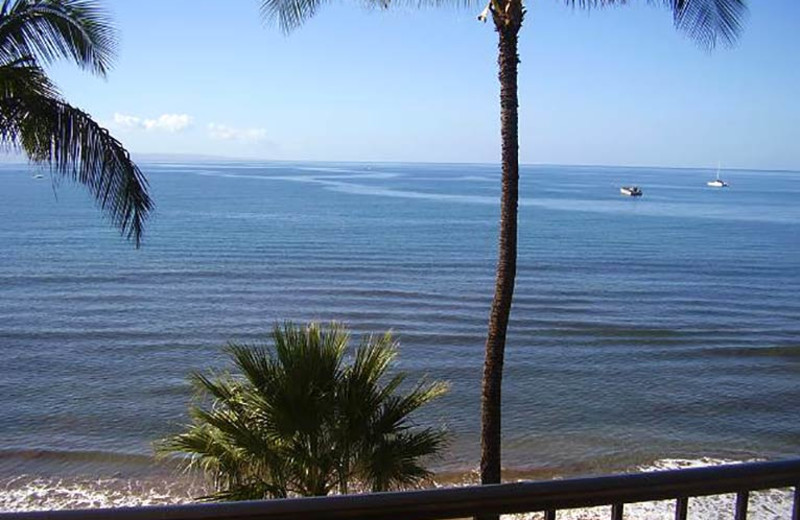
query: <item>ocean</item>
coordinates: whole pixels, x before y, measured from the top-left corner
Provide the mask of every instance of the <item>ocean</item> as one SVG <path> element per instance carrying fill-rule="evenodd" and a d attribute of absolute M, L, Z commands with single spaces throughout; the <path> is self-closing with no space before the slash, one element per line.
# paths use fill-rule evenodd
<path fill-rule="evenodd" d="M 0 165 L 0 509 L 123 504 L 133 496 L 161 503 L 193 494 L 197 484 L 152 461 L 152 442 L 182 428 L 191 396 L 188 372 L 226 366 L 221 350 L 227 341 L 264 342 L 276 321 L 342 321 L 358 336 L 391 329 L 401 343 L 398 367 L 412 375 L 449 381 L 450 394 L 418 416 L 420 424 L 446 423 L 453 441 L 434 469 L 455 479 L 476 469 L 479 458 L 479 400 L 484 341 L 493 286 L 499 212 L 499 167 L 493 165 L 210 162 L 143 164 L 157 207 L 138 251 L 106 223 L 86 193 L 68 183 L 32 178 L 33 167 Z M 708 188 L 714 170 L 569 166 L 522 166 L 518 274 L 507 347 L 504 387 L 504 464 L 510 475 L 533 478 L 599 474 L 680 461 L 777 459 L 799 455 L 800 442 L 800 172 L 723 170 L 729 189 Z M 641 185 L 642 198 L 621 197 L 620 185 Z"/>

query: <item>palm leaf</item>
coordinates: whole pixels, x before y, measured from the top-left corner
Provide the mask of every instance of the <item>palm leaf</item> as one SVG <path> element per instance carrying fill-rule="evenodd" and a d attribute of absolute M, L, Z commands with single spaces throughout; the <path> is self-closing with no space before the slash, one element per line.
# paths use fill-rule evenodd
<path fill-rule="evenodd" d="M 57 92 L 54 86 L 41 68 L 37 66 L 33 58 L 19 58 L 0 65 L 0 141 L 4 149 L 18 148 L 19 122 L 25 115 L 24 107 L 15 100 L 22 96 L 39 96 L 50 97 L 57 96 Z"/>
<path fill-rule="evenodd" d="M 747 14 L 747 8 L 745 0 L 648 0 L 648 3 L 660 3 L 672 11 L 675 27 L 684 32 L 702 46 L 712 50 L 720 40 L 727 45 L 734 43 L 741 31 L 743 21 Z M 568 5 L 590 8 L 628 4 L 631 0 L 565 0 Z"/>
<path fill-rule="evenodd" d="M 122 145 L 86 113 L 55 97 L 31 92 L 30 95 L 8 97 L 0 100 L 0 110 L 4 117 L 0 121 L 3 142 L 7 145 L 16 144 L 22 148 L 33 162 L 48 164 L 58 174 L 86 186 L 115 226 L 139 247 L 142 237 L 144 224 L 152 208 L 145 178 Z"/>
<path fill-rule="evenodd" d="M 319 7 L 324 3 L 324 0 L 266 0 L 262 2 L 260 10 L 262 17 L 271 24 L 276 22 L 284 33 L 288 33 L 297 28 L 307 20 L 314 16 Z"/>
<path fill-rule="evenodd" d="M 378 435 L 383 435 L 393 432 L 406 430 L 412 426 L 411 417 L 417 410 L 426 404 L 446 394 L 448 390 L 448 384 L 440 381 L 429 383 L 420 380 L 410 392 L 404 395 L 393 395 L 385 398 L 379 414 L 375 419 L 373 426 L 373 432 Z"/>
<path fill-rule="evenodd" d="M 685 32 L 691 37 L 707 48 L 714 48 L 720 38 L 727 46 L 734 43 L 742 29 L 742 22 L 747 13 L 747 7 L 743 0 L 663 0 L 672 10 L 676 27 Z"/>
<path fill-rule="evenodd" d="M 115 30 L 106 14 L 94 0 L 4 0 L 0 12 L 0 56 L 16 58 L 34 56 L 46 64 L 60 58 L 74 61 L 79 67 L 104 76 L 112 64 L 116 43 Z"/>
<path fill-rule="evenodd" d="M 366 464 L 362 471 L 366 474 L 366 481 L 371 483 L 373 492 L 385 491 L 399 487 L 415 486 L 427 478 L 431 477 L 432 473 L 421 464 L 421 458 L 435 456 L 446 444 L 447 437 L 444 431 L 427 428 L 416 432 L 403 432 L 387 436 L 371 445 L 371 453 L 365 458 Z"/>
<path fill-rule="evenodd" d="M 4 100 L 27 95 L 58 97 L 58 92 L 43 70 L 38 66 L 33 58 L 27 57 L 19 57 L 0 65 L 0 99 Z M 5 105 L 0 104 L 0 109 Z"/>
<path fill-rule="evenodd" d="M 263 0 L 260 7 L 261 17 L 268 23 L 278 25 L 285 35 L 299 27 L 314 16 L 328 0 Z M 477 4 L 478 0 L 363 0 L 364 6 L 386 9 L 393 5 L 408 5 L 412 7 L 455 5 L 463 7 L 470 7 Z"/>

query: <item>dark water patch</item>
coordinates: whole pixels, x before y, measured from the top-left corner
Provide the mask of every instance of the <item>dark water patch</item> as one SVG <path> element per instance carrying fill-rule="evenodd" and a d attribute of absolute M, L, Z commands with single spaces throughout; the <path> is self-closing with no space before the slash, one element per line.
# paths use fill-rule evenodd
<path fill-rule="evenodd" d="M 536 322 L 538 329 L 554 336 L 569 336 L 604 337 L 641 338 L 645 339 L 658 338 L 670 339 L 675 338 L 689 338 L 699 332 L 684 329 L 641 327 L 641 326 L 616 325 L 608 323 L 584 321 L 566 320 L 529 319 L 521 323 L 529 325 Z"/>
<path fill-rule="evenodd" d="M 739 335 L 721 336 L 711 333 L 707 336 L 699 336 L 691 338 L 640 338 L 616 337 L 600 339 L 591 336 L 579 337 L 580 344 L 592 347 L 607 348 L 614 347 L 632 349 L 639 349 L 644 352 L 662 351 L 661 356 L 665 359 L 676 356 L 689 355 L 693 356 L 714 355 L 722 355 L 734 357 L 750 350 L 758 350 L 764 345 L 771 342 L 772 338 L 750 338 Z M 553 338 L 553 342 L 563 342 L 563 338 Z"/>
<path fill-rule="evenodd" d="M 70 342 L 91 340 L 93 342 L 145 341 L 149 340 L 160 341 L 171 338 L 176 342 L 181 342 L 185 337 L 179 332 L 172 333 L 161 331 L 125 330 L 115 329 L 95 330 L 79 328 L 73 329 L 58 329 L 27 331 L 3 331 L 3 340 L 38 342 L 42 341 L 49 342 Z"/>
<path fill-rule="evenodd" d="M 750 357 L 759 358 L 785 358 L 792 361 L 800 361 L 800 344 L 780 345 L 770 345 L 763 341 L 756 341 L 762 345 L 749 347 L 745 346 L 732 346 L 722 349 L 704 349 L 704 354 L 727 357 L 739 357 L 746 358 Z M 800 338 L 800 330 L 795 334 Z"/>
<path fill-rule="evenodd" d="M 159 470 L 165 472 L 174 470 L 174 465 L 167 463 L 157 463 L 153 457 L 137 454 L 128 454 L 117 452 L 87 451 L 62 451 L 35 449 L 27 449 L 11 450 L 5 449 L 0 451 L 0 472 L 9 475 L 24 473 L 39 475 L 76 475 L 98 473 L 112 474 L 122 471 L 127 475 L 135 477 L 137 472 L 141 475 L 147 475 Z"/>

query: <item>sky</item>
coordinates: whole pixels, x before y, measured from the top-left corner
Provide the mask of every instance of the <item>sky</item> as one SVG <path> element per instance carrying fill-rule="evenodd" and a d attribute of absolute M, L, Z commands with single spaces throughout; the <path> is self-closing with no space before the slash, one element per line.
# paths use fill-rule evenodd
<path fill-rule="evenodd" d="M 49 68 L 65 99 L 90 113 L 136 154 L 196 154 L 271 160 L 499 163 L 500 149 L 496 33 L 475 18 L 484 6 L 425 8 L 393 6 L 387 10 L 365 7 L 366 1 L 329 3 L 302 27 L 287 35 L 261 19 L 258 0 L 104 0 L 120 33 L 115 66 L 105 79 L 92 76 L 65 62 Z M 559 0 L 530 1 L 519 45 L 520 161 L 529 164 L 585 164 L 739 168 L 800 170 L 800 30 L 800 2 L 794 0 L 750 1 L 750 12 L 738 44 L 708 52 L 674 29 L 670 11 L 644 1 L 588 12 L 567 7 Z"/>

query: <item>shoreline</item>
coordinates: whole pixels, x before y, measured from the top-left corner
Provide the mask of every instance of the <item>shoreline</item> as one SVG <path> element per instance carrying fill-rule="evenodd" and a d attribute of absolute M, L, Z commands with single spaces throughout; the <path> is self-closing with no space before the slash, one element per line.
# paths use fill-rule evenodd
<path fill-rule="evenodd" d="M 79 476 L 47 477 L 32 475 L 19 475 L 0 479 L 0 512 L 19 512 L 41 510 L 104 508 L 184 504 L 198 501 L 194 497 L 202 496 L 207 488 L 199 475 L 180 474 L 174 469 L 172 473 L 157 473 L 150 477 L 137 477 L 123 476 L 119 473 L 106 476 Z M 622 472 L 644 472 L 744 462 L 745 460 L 720 459 L 704 457 L 695 459 L 660 459 L 649 465 L 633 466 Z M 753 494 L 752 510 L 766 512 L 764 518 L 778 518 L 782 515 L 768 515 L 780 511 L 790 512 L 792 497 L 789 491 L 772 490 Z M 709 520 L 724 517 L 728 502 L 732 511 L 733 501 L 725 496 L 692 499 L 694 518 Z M 667 517 L 674 508 L 672 501 L 626 506 L 626 518 L 639 520 Z M 434 479 L 425 486 L 434 488 L 472 485 L 478 482 L 477 470 L 465 472 L 452 471 L 437 473 Z M 576 476 L 547 470 L 537 471 L 509 470 L 504 473 L 504 482 L 514 482 L 524 480 L 545 480 Z M 604 508 L 568 511 L 558 517 L 573 520 L 605 516 Z M 535 519 L 541 515 L 531 514 L 514 516 L 519 519 Z"/>

